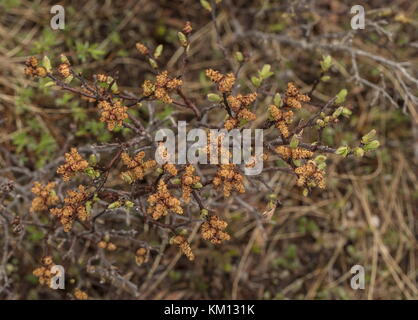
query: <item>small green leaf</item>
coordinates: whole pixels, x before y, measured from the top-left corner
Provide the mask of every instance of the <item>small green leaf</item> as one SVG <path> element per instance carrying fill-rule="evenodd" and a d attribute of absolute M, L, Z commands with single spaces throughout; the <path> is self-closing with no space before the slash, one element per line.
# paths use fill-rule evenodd
<path fill-rule="evenodd" d="M 290 148 L 294 149 L 297 148 L 298 144 L 299 144 L 299 140 L 297 136 L 295 135 L 293 135 L 290 142 Z"/>
<path fill-rule="evenodd" d="M 161 44 L 157 46 L 154 52 L 154 57 L 158 59 L 161 55 L 163 50 L 163 45 Z"/>
<path fill-rule="evenodd" d="M 91 167 L 89 167 L 85 169 L 85 173 L 91 178 L 94 179 L 96 177 L 96 173 L 94 169 Z"/>
<path fill-rule="evenodd" d="M 322 163 L 326 161 L 327 157 L 323 155 L 317 155 L 319 156 L 315 157 L 314 162 L 318 164 Z"/>
<path fill-rule="evenodd" d="M 365 151 L 369 151 L 377 149 L 380 145 L 380 142 L 378 140 L 374 140 L 370 142 L 365 145 L 364 148 Z"/>
<path fill-rule="evenodd" d="M 188 43 L 188 42 L 187 38 L 185 34 L 181 32 L 177 32 L 179 33 L 177 35 L 180 43 L 183 47 L 187 47 Z"/>
<path fill-rule="evenodd" d="M 46 70 L 47 72 L 51 72 L 52 68 L 50 60 L 48 57 L 49 56 L 44 56 L 42 61 L 42 65 Z"/>
<path fill-rule="evenodd" d="M 203 209 L 200 210 L 200 214 L 202 218 L 206 218 L 208 216 L 209 212 L 208 210 L 203 208 Z"/>
<path fill-rule="evenodd" d="M 43 86 L 45 88 L 50 87 L 56 84 L 55 83 L 54 81 L 48 81 L 50 82 L 46 82 Z"/>
<path fill-rule="evenodd" d="M 125 201 L 124 206 L 128 208 L 133 208 L 134 207 L 134 203 L 131 201 L 127 201 L 129 200 Z"/>
<path fill-rule="evenodd" d="M 98 160 L 96 155 L 94 153 L 89 156 L 88 161 L 91 166 L 95 166 L 96 165 Z"/>
<path fill-rule="evenodd" d="M 340 156 L 346 157 L 348 155 L 349 151 L 349 147 L 347 146 L 342 146 L 338 148 L 335 152 L 337 155 L 342 155 Z"/>
<path fill-rule="evenodd" d="M 181 179 L 179 178 L 175 178 L 171 180 L 171 182 L 173 185 L 177 185 L 181 184 Z"/>
<path fill-rule="evenodd" d="M 92 201 L 87 201 L 85 205 L 86 211 L 89 215 L 90 214 L 92 210 Z"/>
<path fill-rule="evenodd" d="M 302 164 L 301 160 L 297 159 L 292 159 L 293 164 L 297 166 L 298 167 L 300 167 Z"/>
<path fill-rule="evenodd" d="M 366 144 L 370 142 L 375 138 L 376 134 L 376 130 L 374 129 L 372 130 L 361 138 L 361 142 L 364 144 Z"/>
<path fill-rule="evenodd" d="M 347 93 L 348 93 L 347 89 L 343 89 L 337 94 L 335 102 L 338 105 L 344 103 L 344 102 L 346 99 Z"/>
<path fill-rule="evenodd" d="M 127 172 L 122 172 L 121 175 L 121 179 L 122 177 L 123 181 L 129 184 L 132 184 L 134 181 L 132 176 Z"/>
<path fill-rule="evenodd" d="M 264 65 L 261 71 L 259 71 L 259 77 L 263 80 L 264 80 L 273 75 L 274 73 L 269 70 L 271 70 L 271 66 L 269 64 L 265 64 L 267 65 Z"/>
<path fill-rule="evenodd" d="M 203 187 L 202 183 L 198 182 L 196 183 L 192 186 L 194 189 L 201 189 Z"/>
<path fill-rule="evenodd" d="M 259 87 L 261 84 L 262 80 L 259 78 L 255 76 L 252 76 L 251 79 L 252 84 L 257 87 Z"/>
<path fill-rule="evenodd" d="M 352 115 L 352 111 L 349 109 L 345 107 L 344 106 L 342 113 L 343 116 L 347 118 L 348 118 Z"/>
<path fill-rule="evenodd" d="M 207 0 L 200 0 L 200 2 L 204 9 L 208 10 L 210 13 L 212 10 L 212 8 L 210 4 Z"/>
<path fill-rule="evenodd" d="M 154 59 L 150 58 L 149 57 L 148 61 L 150 65 L 153 69 L 157 69 L 158 68 L 158 64 L 157 63 Z"/>
<path fill-rule="evenodd" d="M 323 56 L 323 58 L 321 62 L 320 61 L 321 69 L 323 72 L 327 72 L 332 65 L 332 57 L 329 55 L 325 56 Z"/>
<path fill-rule="evenodd" d="M 326 162 L 322 162 L 318 164 L 317 163 L 317 168 L 320 170 L 324 170 L 326 167 Z"/>
<path fill-rule="evenodd" d="M 121 202 L 120 201 L 116 201 L 108 205 L 108 209 L 115 209 L 120 207 L 121 206 Z"/>
<path fill-rule="evenodd" d="M 356 157 L 363 157 L 365 152 L 361 147 L 357 147 L 354 149 L 354 153 Z"/>
<path fill-rule="evenodd" d="M 238 126 L 241 127 L 245 126 L 249 121 L 247 120 L 249 119 L 241 119 L 243 118 L 239 119 L 239 123 Z"/>
<path fill-rule="evenodd" d="M 274 100 L 273 101 L 275 105 L 279 108 L 283 105 L 283 102 L 280 94 L 278 93 L 276 93 L 274 97 Z"/>
<path fill-rule="evenodd" d="M 332 116 L 333 118 L 337 118 L 342 114 L 344 107 L 339 107 L 333 112 Z"/>
<path fill-rule="evenodd" d="M 208 100 L 212 102 L 220 102 L 222 99 L 218 94 L 210 93 L 207 96 Z"/>
<path fill-rule="evenodd" d="M 62 55 L 61 53 L 60 58 L 61 63 L 65 63 L 70 64 L 70 63 L 67 57 L 63 54 Z"/>
<path fill-rule="evenodd" d="M 235 59 L 239 62 L 243 62 L 244 60 L 244 56 L 242 52 L 238 51 L 236 52 L 235 53 Z"/>
<path fill-rule="evenodd" d="M 119 93 L 118 84 L 117 86 L 116 80 L 112 85 L 110 89 L 111 89 L 112 93 L 116 93 L 115 94 Z"/>
<path fill-rule="evenodd" d="M 71 83 L 71 82 L 73 79 L 73 75 L 69 75 L 68 77 L 64 79 L 64 82 L 67 84 Z"/>
<path fill-rule="evenodd" d="M 325 121 L 321 119 L 317 119 L 316 121 L 316 125 L 318 125 L 320 127 L 325 127 L 326 125 Z"/>

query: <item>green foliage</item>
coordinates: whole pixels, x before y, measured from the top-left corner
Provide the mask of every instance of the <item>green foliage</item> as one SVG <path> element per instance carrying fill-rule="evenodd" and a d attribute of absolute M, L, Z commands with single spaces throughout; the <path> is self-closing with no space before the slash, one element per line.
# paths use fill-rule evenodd
<path fill-rule="evenodd" d="M 252 76 L 251 79 L 252 84 L 256 87 L 260 87 L 263 81 L 270 77 L 275 73 L 271 72 L 271 67 L 269 64 L 265 64 L 262 69 L 258 71 L 258 77 L 256 76 Z"/>
<path fill-rule="evenodd" d="M 280 257 L 275 259 L 273 262 L 273 266 L 277 268 L 283 268 L 289 270 L 295 270 L 299 268 L 300 264 L 299 257 L 298 259 L 297 252 L 297 246 L 294 244 L 290 244 L 286 249 L 284 255 Z"/>
<path fill-rule="evenodd" d="M 44 234 L 40 229 L 35 226 L 30 226 L 30 225 L 26 227 L 26 231 L 28 232 L 30 241 L 33 242 L 37 242 L 43 239 Z"/>
<path fill-rule="evenodd" d="M 28 107 L 30 104 L 31 100 L 34 95 L 34 90 L 31 86 L 26 88 L 21 88 L 17 93 L 15 99 L 15 111 L 18 115 L 22 114 L 26 111 L 30 109 Z"/>
<path fill-rule="evenodd" d="M 42 167 L 54 154 L 57 148 L 56 142 L 52 136 L 38 124 L 37 120 L 35 119 L 27 121 L 29 128 L 25 131 L 23 130 L 12 133 L 12 142 L 16 149 L 16 153 L 20 155 L 20 160 L 24 162 L 28 160 L 24 153 L 27 152 L 34 155 L 35 166 L 38 168 Z"/>
<path fill-rule="evenodd" d="M 345 102 L 346 98 L 348 92 L 347 89 L 343 89 L 341 90 L 340 90 L 336 97 L 335 104 L 339 105 Z"/>
<path fill-rule="evenodd" d="M 88 120 L 88 121 L 81 123 L 76 133 L 76 136 L 81 137 L 85 137 L 92 136 L 100 142 L 108 142 L 112 139 L 112 135 L 107 129 L 105 123 L 95 120 Z"/>
<path fill-rule="evenodd" d="M 280 108 L 283 104 L 283 102 L 280 94 L 278 93 L 276 93 L 274 97 L 273 101 L 276 106 Z"/>
<path fill-rule="evenodd" d="M 119 45 L 123 43 L 121 37 L 120 33 L 116 31 L 112 31 L 109 36 L 110 41 L 114 44 L 117 45 Z"/>
<path fill-rule="evenodd" d="M 299 144 L 299 140 L 297 136 L 298 135 L 293 135 L 291 139 L 290 144 L 289 143 L 290 148 L 294 149 L 297 148 L 298 144 Z"/>
<path fill-rule="evenodd" d="M 200 0 L 200 2 L 203 8 L 209 11 L 210 13 L 212 10 L 212 8 L 210 4 L 207 0 Z"/>
<path fill-rule="evenodd" d="M 163 51 L 163 45 L 161 44 L 157 46 L 154 52 L 154 56 L 155 58 L 159 58 L 161 55 Z"/>
<path fill-rule="evenodd" d="M 235 52 L 234 56 L 237 61 L 239 62 L 243 62 L 244 60 L 244 56 L 242 52 L 238 51 L 236 52 Z"/>
<path fill-rule="evenodd" d="M 96 44 L 90 44 L 88 41 L 84 42 L 77 40 L 75 42 L 75 48 L 77 56 L 80 60 L 83 63 L 87 61 L 89 57 L 93 58 L 94 60 L 98 60 L 102 58 L 106 53 L 106 51 L 100 48 L 99 49 L 99 44 L 95 43 Z"/>
<path fill-rule="evenodd" d="M 271 32 L 280 32 L 286 28 L 286 25 L 284 23 L 280 22 L 278 23 L 277 23 L 269 25 L 268 30 Z"/>
<path fill-rule="evenodd" d="M 158 112 L 156 115 L 157 118 L 161 120 L 163 120 L 171 116 L 172 114 L 175 110 L 171 105 L 165 105 L 163 111 Z"/>
<path fill-rule="evenodd" d="M 298 227 L 298 231 L 301 233 L 307 233 L 311 234 L 320 230 L 318 226 L 315 222 L 315 221 L 306 217 L 302 217 L 297 221 Z"/>
<path fill-rule="evenodd" d="M 347 146 L 342 146 L 338 148 L 335 152 L 337 155 L 341 155 L 342 157 L 346 157 L 350 151 L 350 148 Z"/>
<path fill-rule="evenodd" d="M 207 95 L 208 100 L 212 102 L 219 102 L 223 99 L 217 94 L 211 93 Z"/>
<path fill-rule="evenodd" d="M 332 65 L 332 57 L 329 55 L 325 56 L 323 56 L 323 58 L 321 62 L 320 63 L 322 72 L 327 72 L 330 68 Z"/>
<path fill-rule="evenodd" d="M 21 5 L 22 0 L 2 0 L 2 2 L 0 4 L 0 8 L 2 8 L 2 7 L 7 10 L 8 9 L 10 9 L 18 7 Z"/>
<path fill-rule="evenodd" d="M 31 50 L 31 54 L 35 54 L 46 53 L 52 50 L 53 47 L 59 43 L 58 38 L 58 34 L 48 26 L 44 28 L 39 39 L 34 42 L 32 47 Z"/>

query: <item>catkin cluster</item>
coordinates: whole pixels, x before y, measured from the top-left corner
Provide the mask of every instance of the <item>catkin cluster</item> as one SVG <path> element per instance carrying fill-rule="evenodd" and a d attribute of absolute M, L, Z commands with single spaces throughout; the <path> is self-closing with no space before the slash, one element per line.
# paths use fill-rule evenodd
<path fill-rule="evenodd" d="M 69 63 L 63 62 L 65 63 L 62 63 L 58 66 L 57 71 L 63 78 L 68 78 L 70 75 L 71 74 L 70 67 Z"/>
<path fill-rule="evenodd" d="M 163 165 L 163 169 L 164 171 L 172 176 L 176 176 L 178 173 L 178 171 L 175 165 L 170 163 L 167 163 Z"/>
<path fill-rule="evenodd" d="M 241 121 L 252 121 L 256 119 L 256 115 L 247 108 L 256 100 L 257 93 L 252 93 L 247 95 L 243 95 L 239 94 L 236 96 L 229 95 L 227 98 L 227 101 L 229 105 L 234 112 L 236 117 L 230 117 L 225 121 L 224 128 L 228 130 L 238 127 Z"/>
<path fill-rule="evenodd" d="M 187 165 L 185 168 L 184 173 L 182 176 L 181 182 L 182 186 L 182 198 L 186 204 L 190 202 L 190 197 L 192 190 L 193 185 L 194 185 L 199 182 L 200 182 L 200 177 L 195 175 L 194 176 L 195 168 L 193 165 Z"/>
<path fill-rule="evenodd" d="M 115 251 L 117 248 L 117 246 L 113 243 L 109 241 L 103 240 L 102 240 L 98 242 L 98 247 L 109 251 Z"/>
<path fill-rule="evenodd" d="M 222 220 L 216 215 L 212 215 L 200 226 L 200 231 L 202 238 L 209 241 L 214 244 L 219 244 L 226 240 L 230 240 L 229 234 L 224 231 L 228 225 L 226 221 Z"/>
<path fill-rule="evenodd" d="M 183 210 L 180 204 L 180 200 L 171 195 L 169 191 L 165 182 L 162 179 L 158 182 L 157 191 L 149 196 L 147 200 L 149 206 L 146 212 L 151 215 L 154 220 L 157 220 L 163 216 L 166 216 L 169 212 L 173 212 L 177 214 L 183 214 Z"/>
<path fill-rule="evenodd" d="M 207 145 L 199 150 L 207 154 L 208 159 L 217 158 L 221 157 L 222 158 L 229 159 L 233 156 L 232 155 L 227 146 L 228 145 L 224 145 L 224 142 L 229 142 L 225 140 L 225 133 L 221 133 L 217 135 L 215 133 L 215 137 L 214 138 L 210 130 L 208 133 L 207 131 Z"/>
<path fill-rule="evenodd" d="M 83 291 L 78 288 L 77 287 L 74 291 L 74 297 L 78 300 L 86 300 L 88 299 L 88 295 L 87 293 Z"/>
<path fill-rule="evenodd" d="M 294 172 L 298 175 L 297 185 L 301 187 L 303 186 L 312 187 L 318 187 L 322 189 L 325 188 L 326 184 L 325 185 L 324 171 L 319 169 L 314 161 L 310 160 L 307 163 L 299 167 L 295 168 Z"/>
<path fill-rule="evenodd" d="M 272 119 L 275 123 L 276 128 L 279 129 L 280 133 L 286 138 L 289 137 L 290 132 L 289 131 L 289 126 L 292 122 L 293 120 L 294 114 L 292 110 L 284 111 L 285 110 L 280 110 L 277 106 L 273 105 L 269 105 L 269 112 Z"/>
<path fill-rule="evenodd" d="M 64 181 L 66 181 L 66 182 L 70 180 L 72 176 L 78 172 L 83 172 L 89 165 L 89 164 L 78 152 L 76 148 L 71 148 L 70 153 L 66 153 L 65 156 L 65 160 L 66 160 L 64 164 L 58 167 L 57 172 L 57 173 L 62 175 Z"/>
<path fill-rule="evenodd" d="M 25 74 L 28 76 L 37 76 L 42 78 L 47 76 L 47 70 L 43 67 L 38 65 L 38 61 L 36 58 L 32 56 L 27 60 L 25 64 L 26 66 L 24 70 Z"/>
<path fill-rule="evenodd" d="M 191 249 L 190 245 L 186 239 L 182 236 L 181 235 L 177 235 L 170 240 L 171 244 L 174 244 L 178 246 L 183 254 L 191 261 L 195 260 L 195 256 Z"/>
<path fill-rule="evenodd" d="M 59 199 L 54 190 L 55 184 L 54 182 L 49 182 L 48 184 L 44 185 L 38 182 L 35 182 L 33 187 L 31 190 L 36 196 L 32 201 L 30 210 L 31 212 L 48 210 L 46 209 L 58 203 Z"/>
<path fill-rule="evenodd" d="M 121 175 L 124 181 L 131 183 L 137 180 L 143 180 L 146 170 L 153 168 L 156 164 L 156 160 L 150 160 L 144 161 L 145 152 L 142 151 L 137 153 L 133 159 L 129 155 L 127 152 L 123 152 L 121 156 L 122 161 L 129 170 L 122 172 Z"/>
<path fill-rule="evenodd" d="M 223 193 L 225 197 L 229 197 L 232 190 L 236 190 L 240 193 L 245 193 L 245 188 L 243 182 L 243 178 L 242 174 L 238 172 L 235 164 L 220 164 L 215 177 L 212 182 L 215 187 L 219 187 L 223 184 Z"/>
<path fill-rule="evenodd" d="M 307 159 L 312 157 L 313 156 L 313 152 L 309 150 L 300 147 L 292 148 L 289 146 L 277 146 L 275 150 L 282 158 L 286 160 L 293 159 L 297 160 L 298 159 Z"/>
<path fill-rule="evenodd" d="M 284 101 L 284 105 L 291 108 L 299 109 L 302 107 L 302 103 L 310 101 L 310 97 L 306 95 L 300 93 L 299 91 L 293 83 L 288 83 Z"/>
<path fill-rule="evenodd" d="M 141 266 L 142 264 L 147 262 L 149 258 L 149 251 L 147 248 L 141 247 L 142 248 L 138 248 L 135 253 L 135 261 L 138 266 Z"/>
<path fill-rule="evenodd" d="M 89 195 L 86 191 L 84 186 L 79 185 L 78 190 L 71 190 L 67 191 L 67 196 L 64 200 L 64 206 L 61 208 L 54 208 L 50 209 L 51 214 L 59 219 L 64 228 L 64 232 L 69 232 L 72 228 L 73 224 L 76 219 L 83 221 L 87 220 L 89 215 L 86 209 L 85 202 L 88 198 Z"/>
<path fill-rule="evenodd" d="M 155 83 L 150 80 L 145 80 L 142 86 L 144 96 L 149 97 L 154 96 L 156 99 L 168 104 L 173 102 L 173 100 L 170 96 L 169 93 L 175 89 L 179 88 L 182 84 L 182 80 L 175 78 L 170 78 L 167 71 L 163 71 L 156 76 Z"/>
<path fill-rule="evenodd" d="M 96 74 L 96 77 L 97 81 L 104 83 L 108 83 L 111 79 L 108 75 L 104 74 Z"/>
<path fill-rule="evenodd" d="M 42 266 L 37 268 L 32 272 L 34 276 L 38 277 L 39 279 L 39 283 L 42 285 L 50 286 L 51 280 L 51 279 L 54 275 L 51 271 L 52 266 L 54 265 L 53 260 L 51 256 L 46 256 L 41 259 L 41 262 Z"/>
<path fill-rule="evenodd" d="M 218 71 L 211 69 L 207 69 L 206 72 L 206 76 L 210 79 L 215 83 L 217 84 L 217 88 L 219 92 L 226 93 L 230 93 L 232 89 L 236 79 L 234 74 L 233 73 L 229 73 L 225 75 L 224 75 Z"/>
<path fill-rule="evenodd" d="M 149 49 L 143 44 L 139 42 L 137 42 L 136 45 L 137 50 L 143 55 L 146 56 L 149 54 Z"/>
<path fill-rule="evenodd" d="M 128 118 L 127 112 L 128 108 L 122 104 L 119 100 L 115 100 L 110 102 L 106 101 L 99 101 L 98 106 L 101 113 L 100 121 L 106 123 L 109 131 L 111 131 L 117 126 L 121 126 L 124 120 Z"/>
<path fill-rule="evenodd" d="M 287 90 L 285 94 L 285 97 L 283 106 L 269 105 L 269 111 L 270 117 L 275 123 L 276 128 L 278 128 L 282 136 L 286 138 L 290 136 L 289 126 L 293 121 L 294 115 L 293 111 L 289 108 L 299 109 L 302 107 L 302 103 L 310 101 L 310 98 L 306 95 L 300 94 L 299 90 L 295 87 L 293 83 L 288 83 Z"/>

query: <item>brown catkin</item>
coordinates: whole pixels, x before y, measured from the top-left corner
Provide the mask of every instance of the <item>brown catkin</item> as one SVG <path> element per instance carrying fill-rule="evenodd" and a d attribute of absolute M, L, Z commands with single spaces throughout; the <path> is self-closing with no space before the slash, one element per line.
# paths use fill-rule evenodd
<path fill-rule="evenodd" d="M 184 237 L 180 235 L 176 235 L 172 240 L 172 243 L 178 246 L 184 255 L 191 261 L 195 260 L 195 256 L 191 249 L 190 245 Z"/>
<path fill-rule="evenodd" d="M 212 215 L 200 226 L 200 231 L 202 238 L 209 241 L 214 244 L 219 244 L 225 241 L 230 240 L 230 236 L 224 230 L 228 225 L 226 221 L 222 220 L 216 215 Z"/>

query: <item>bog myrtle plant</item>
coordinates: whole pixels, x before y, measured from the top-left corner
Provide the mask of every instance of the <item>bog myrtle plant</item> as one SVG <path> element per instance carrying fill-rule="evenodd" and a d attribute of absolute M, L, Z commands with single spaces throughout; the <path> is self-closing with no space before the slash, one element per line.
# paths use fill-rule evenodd
<path fill-rule="evenodd" d="M 114 141 L 92 148 L 79 149 L 69 146 L 62 160 L 55 168 L 56 173 L 53 181 L 36 181 L 33 186 L 33 200 L 30 214 L 47 216 L 49 222 L 46 227 L 49 235 L 58 234 L 72 241 L 71 249 L 80 241 L 108 253 L 118 251 L 129 242 L 133 258 L 139 267 L 151 260 L 154 248 L 146 238 L 139 239 L 137 232 L 131 235 L 120 230 L 108 229 L 103 221 L 109 216 L 125 213 L 137 217 L 129 223 L 139 230 L 146 224 L 162 231 L 171 238 L 169 243 L 177 248 L 191 261 L 200 258 L 194 254 L 188 235 L 196 228 L 203 240 L 214 245 L 221 245 L 235 236 L 228 232 L 228 223 L 219 210 L 211 206 L 211 198 L 222 196 L 224 202 L 238 194 L 245 195 L 249 180 L 255 177 L 267 183 L 273 173 L 281 171 L 293 176 L 299 192 L 307 197 L 314 188 L 326 189 L 327 155 L 334 154 L 344 157 L 361 157 L 380 146 L 374 130 L 363 136 L 357 145 L 330 146 L 323 143 L 321 134 L 325 128 L 336 125 L 351 116 L 350 107 L 345 104 L 347 90 L 343 89 L 326 103 L 320 105 L 314 101 L 313 94 L 318 83 L 326 81 L 333 62 L 331 56 L 325 55 L 321 61 L 317 79 L 308 90 L 303 90 L 290 80 L 278 93 L 264 90 L 274 74 L 272 67 L 266 64 L 246 82 L 240 75 L 240 70 L 250 59 L 240 51 L 228 57 L 234 64 L 227 63 L 221 68 L 207 68 L 204 72 L 210 85 L 210 93 L 204 94 L 201 100 L 206 102 L 197 104 L 188 92 L 190 82 L 185 80 L 193 27 L 188 21 L 178 33 L 179 47 L 183 48 L 179 66 L 170 70 L 163 67 L 163 44 L 153 48 L 139 42 L 135 45 L 139 55 L 148 62 L 150 68 L 149 77 L 139 84 L 137 92 L 126 92 L 120 89 L 118 75 L 98 73 L 88 77 L 76 70 L 69 58 L 63 54 L 57 59 L 30 57 L 26 62 L 25 74 L 29 76 L 44 79 L 46 87 L 69 92 L 85 100 L 95 108 L 97 117 L 115 137 Z M 162 105 L 169 105 L 187 113 L 188 135 L 184 123 L 161 132 L 168 123 L 157 122 L 152 116 L 155 109 Z M 41 265 L 34 272 L 41 284 L 46 284 L 51 276 L 52 255 L 57 254 L 47 241 L 46 256 L 40 257 Z M 270 193 L 266 207 L 275 210 L 280 195 Z M 183 139 L 178 139 L 177 149 L 167 141 L 183 130 Z M 77 289 L 73 296 L 79 299 L 86 299 L 88 294 Z M 212 110 L 225 114 L 220 124 L 213 116 Z M 97 267 L 90 264 L 86 267 L 92 272 L 97 271 Z M 259 168 L 255 173 L 246 174 L 250 168 Z M 65 191 L 64 196 L 57 192 L 58 186 Z M 241 134 L 248 139 L 241 145 Z M 257 135 L 251 136 L 251 130 L 259 130 Z"/>

